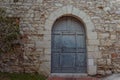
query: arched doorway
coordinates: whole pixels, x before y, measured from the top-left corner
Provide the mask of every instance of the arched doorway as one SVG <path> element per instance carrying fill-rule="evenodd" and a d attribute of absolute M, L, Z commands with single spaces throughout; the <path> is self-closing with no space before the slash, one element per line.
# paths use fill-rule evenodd
<path fill-rule="evenodd" d="M 52 73 L 86 73 L 87 71 L 87 62 L 86 55 L 87 57 L 86 52 L 87 54 L 86 49 L 86 39 L 85 28 L 82 22 L 81 22 L 77 19 L 73 17 L 69 16 L 64 16 L 60 18 L 56 20 L 56 21 L 53 26 L 52 30 L 51 43 L 52 44 L 51 49 L 51 54 L 52 52 L 51 59 L 51 69 Z"/>

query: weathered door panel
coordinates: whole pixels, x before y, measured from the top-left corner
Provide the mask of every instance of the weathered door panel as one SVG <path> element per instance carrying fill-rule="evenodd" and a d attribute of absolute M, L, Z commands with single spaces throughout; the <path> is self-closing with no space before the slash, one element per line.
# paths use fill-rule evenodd
<path fill-rule="evenodd" d="M 72 54 L 65 53 L 63 54 L 61 54 L 60 59 L 60 64 L 61 68 L 66 68 L 75 67 L 75 55 L 71 53 Z M 71 59 L 72 59 L 72 60 L 71 61 Z"/>
<path fill-rule="evenodd" d="M 72 17 L 63 17 L 59 19 L 58 19 L 54 25 L 53 27 L 52 34 L 52 58 L 51 56 L 52 62 L 52 72 L 55 73 L 86 73 L 86 52 L 85 33 L 84 28 L 80 22 L 76 19 Z"/>

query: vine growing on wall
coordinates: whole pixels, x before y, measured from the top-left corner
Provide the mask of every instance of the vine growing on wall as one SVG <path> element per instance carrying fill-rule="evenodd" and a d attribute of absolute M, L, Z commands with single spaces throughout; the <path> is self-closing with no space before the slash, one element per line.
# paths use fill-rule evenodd
<path fill-rule="evenodd" d="M 0 8 L 0 54 L 3 53 L 14 53 L 15 51 L 15 45 L 18 44 L 19 41 L 18 41 L 20 37 L 19 24 L 19 22 L 17 18 L 13 18 L 7 17 L 7 15 L 4 9 Z"/>

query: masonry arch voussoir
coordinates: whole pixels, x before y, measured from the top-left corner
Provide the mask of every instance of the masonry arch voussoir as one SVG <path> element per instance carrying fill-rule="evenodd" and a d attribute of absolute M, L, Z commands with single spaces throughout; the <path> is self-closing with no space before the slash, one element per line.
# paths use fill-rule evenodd
<path fill-rule="evenodd" d="M 46 21 L 45 25 L 45 29 L 47 30 L 51 30 L 52 28 L 52 26 L 56 20 L 57 19 L 61 17 L 61 16 L 70 15 L 75 17 L 82 21 L 85 25 L 87 34 L 88 32 L 92 34 L 91 30 L 95 29 L 94 28 L 94 25 L 91 20 L 90 17 L 91 16 L 88 16 L 85 12 L 78 9 L 71 5 L 66 5 L 68 6 L 65 6 L 56 10 L 57 11 L 52 12 Z M 90 37 L 88 33 L 88 39 Z M 97 37 L 97 36 L 98 35 L 94 36 Z"/>

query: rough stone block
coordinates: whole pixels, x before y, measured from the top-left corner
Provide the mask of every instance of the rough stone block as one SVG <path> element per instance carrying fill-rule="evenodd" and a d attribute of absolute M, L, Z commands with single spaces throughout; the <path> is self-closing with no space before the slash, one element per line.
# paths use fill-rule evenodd
<path fill-rule="evenodd" d="M 102 56 L 102 54 L 101 53 L 97 51 L 98 52 L 94 51 L 96 52 L 88 52 L 88 58 L 92 58 L 96 59 L 97 58 L 101 58 Z"/>
<path fill-rule="evenodd" d="M 91 41 L 91 39 L 95 39 L 96 41 L 97 37 L 97 33 L 96 32 L 92 32 L 92 30 L 90 31 L 86 32 L 90 34 L 87 36 L 89 40 L 90 39 Z"/>
<path fill-rule="evenodd" d="M 95 48 L 95 46 L 87 46 L 87 50 L 88 52 L 92 52 L 96 50 L 94 50 Z"/>
<path fill-rule="evenodd" d="M 107 65 L 111 65 L 111 59 L 107 59 Z"/>
<path fill-rule="evenodd" d="M 99 70 L 98 69 L 97 74 L 104 75 L 105 75 L 105 71 L 103 70 Z"/>
<path fill-rule="evenodd" d="M 45 61 L 49 61 L 47 62 L 51 61 L 51 54 L 45 54 L 43 60 Z"/>
<path fill-rule="evenodd" d="M 88 41 L 88 45 L 92 45 L 97 46 L 95 45 L 100 45 L 100 43 L 98 39 L 94 40 L 95 39 L 89 39 Z"/>
<path fill-rule="evenodd" d="M 74 7 L 73 6 L 72 14 L 77 15 L 79 15 L 80 11 L 80 10 Z"/>
<path fill-rule="evenodd" d="M 44 35 L 44 36 L 43 40 L 47 41 L 51 41 L 51 35 Z"/>
<path fill-rule="evenodd" d="M 68 14 L 72 14 L 72 10 L 73 6 L 72 5 L 68 5 L 66 8 L 66 10 Z"/>
<path fill-rule="evenodd" d="M 64 5 L 60 3 L 56 3 L 55 6 L 60 7 Z"/>
<path fill-rule="evenodd" d="M 108 38 L 110 36 L 109 33 L 101 33 L 103 34 L 99 34 L 99 38 L 101 39 Z"/>
<path fill-rule="evenodd" d="M 42 0 L 37 0 L 37 2 L 42 3 L 44 1 Z"/>
<path fill-rule="evenodd" d="M 94 59 L 88 59 L 88 66 L 94 66 Z"/>
<path fill-rule="evenodd" d="M 88 66 L 88 74 L 91 75 L 96 75 L 97 71 L 97 67 L 95 66 Z"/>
<path fill-rule="evenodd" d="M 44 62 L 40 65 L 39 70 L 39 72 L 43 73 L 45 75 L 49 75 L 50 73 L 50 71 L 51 67 L 50 62 Z"/>
<path fill-rule="evenodd" d="M 48 41 L 36 41 L 35 43 L 35 47 L 38 48 L 51 48 L 51 40 L 50 42 Z"/>
<path fill-rule="evenodd" d="M 51 48 L 47 49 L 45 49 L 44 52 L 46 54 L 51 54 Z"/>

